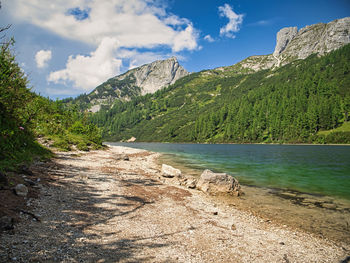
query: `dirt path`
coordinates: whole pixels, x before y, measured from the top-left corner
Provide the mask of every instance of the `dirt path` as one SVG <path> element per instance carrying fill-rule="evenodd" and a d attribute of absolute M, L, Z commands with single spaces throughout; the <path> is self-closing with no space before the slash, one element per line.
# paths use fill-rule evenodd
<path fill-rule="evenodd" d="M 51 164 L 39 163 L 33 172 L 38 176 L 48 176 L 48 184 L 41 185 L 41 198 L 32 202 L 33 214 L 40 218 L 40 223 L 28 215 L 22 215 L 28 219 L 17 225 L 14 234 L 6 233 L 1 236 L 0 245 L 0 262 L 16 261 L 21 262 L 343 262 L 349 255 L 346 250 L 331 243 L 301 232 L 290 230 L 285 227 L 279 227 L 246 213 L 216 202 L 211 198 L 196 190 L 191 190 L 180 187 L 171 179 L 162 179 L 155 159 L 158 155 L 144 151 L 121 147 L 112 147 L 108 150 L 81 154 L 59 153 Z M 124 160 L 124 153 L 131 160 Z"/>

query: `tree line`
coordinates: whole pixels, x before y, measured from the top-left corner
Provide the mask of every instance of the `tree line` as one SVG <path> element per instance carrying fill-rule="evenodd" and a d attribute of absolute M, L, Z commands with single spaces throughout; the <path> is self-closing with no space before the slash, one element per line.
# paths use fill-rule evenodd
<path fill-rule="evenodd" d="M 271 143 L 350 143 L 350 131 L 344 131 L 323 136 L 319 132 L 334 129 L 349 121 L 350 103 L 350 44 L 322 57 L 315 54 L 306 59 L 293 62 L 277 69 L 260 71 L 252 74 L 239 74 L 219 73 L 213 70 L 193 74 L 181 79 L 169 87 L 152 94 L 135 98 L 130 101 L 116 101 L 112 108 L 105 108 L 90 117 L 92 122 L 103 128 L 103 137 L 110 140 L 124 140 L 133 136 L 142 141 L 197 142 Z"/>

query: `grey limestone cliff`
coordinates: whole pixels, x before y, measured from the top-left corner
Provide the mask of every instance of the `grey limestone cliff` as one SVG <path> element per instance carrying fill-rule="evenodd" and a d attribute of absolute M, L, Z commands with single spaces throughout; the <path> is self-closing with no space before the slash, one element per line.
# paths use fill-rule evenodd
<path fill-rule="evenodd" d="M 278 57 L 285 49 L 291 40 L 296 36 L 298 32 L 297 27 L 288 27 L 280 30 L 277 34 L 275 50 L 273 54 L 276 57 Z"/>
<path fill-rule="evenodd" d="M 304 59 L 313 54 L 323 55 L 350 43 L 350 17 L 335 20 L 326 24 L 322 23 L 316 24 L 302 28 L 298 31 L 297 27 L 289 27 L 283 28 L 277 33 L 275 50 L 272 55 L 252 56 L 236 64 L 241 68 L 250 70 L 252 73 L 260 70 L 272 68 L 284 65 L 298 59 Z"/>
<path fill-rule="evenodd" d="M 314 53 L 318 53 L 319 55 L 323 55 L 331 51 L 339 48 L 349 43 L 350 43 L 350 16 L 342 19 L 336 20 L 326 24 L 321 23 L 305 27 L 299 30 L 297 34 L 291 39 L 289 43 L 284 50 L 280 53 L 278 57 L 281 61 L 282 64 L 286 64 L 296 59 L 305 59 L 310 55 Z"/>
<path fill-rule="evenodd" d="M 189 74 L 177 61 L 176 57 L 172 57 L 166 60 L 160 60 L 137 68 L 132 70 L 116 78 L 117 79 L 122 80 L 131 75 L 135 76 L 135 82 L 136 86 L 140 87 L 142 95 L 149 93 L 153 93 L 161 88 L 169 85 L 175 83 L 175 81 Z"/>
<path fill-rule="evenodd" d="M 172 84 L 179 79 L 189 74 L 179 63 L 175 56 L 165 60 L 160 60 L 132 69 L 121 75 L 119 75 L 108 80 L 100 85 L 89 94 L 87 95 L 87 99 L 90 105 L 90 111 L 95 112 L 99 110 L 101 105 L 111 105 L 116 99 L 125 100 L 129 100 L 135 96 L 144 95 L 148 93 L 153 93 L 162 88 Z"/>

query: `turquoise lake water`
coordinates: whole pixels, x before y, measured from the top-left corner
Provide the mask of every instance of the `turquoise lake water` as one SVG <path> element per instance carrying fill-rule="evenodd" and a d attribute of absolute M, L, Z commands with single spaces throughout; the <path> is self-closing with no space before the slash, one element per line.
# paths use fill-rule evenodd
<path fill-rule="evenodd" d="M 341 198 L 350 200 L 350 146 L 300 145 L 258 145 L 220 144 L 180 144 L 158 143 L 107 143 L 109 144 L 144 149 L 169 155 L 177 162 L 188 167 L 198 169 L 209 169 L 219 172 L 225 172 L 234 176 L 243 184 L 248 185 L 271 188 L 279 188 L 293 190 L 313 194 L 317 194 Z"/>

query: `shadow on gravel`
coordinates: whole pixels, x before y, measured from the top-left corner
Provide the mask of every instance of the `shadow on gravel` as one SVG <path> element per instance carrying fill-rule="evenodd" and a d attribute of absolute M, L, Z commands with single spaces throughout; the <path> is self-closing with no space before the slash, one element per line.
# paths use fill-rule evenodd
<path fill-rule="evenodd" d="M 38 222 L 28 219 L 28 224 L 17 228 L 15 236 L 7 235 L 0 242 L 0 262 L 9 262 L 13 261 L 20 262 L 134 262 L 153 261 L 156 257 L 143 254 L 144 250 L 148 248 L 159 248 L 174 245 L 167 242 L 167 237 L 190 230 L 186 229 L 180 232 L 160 234 L 148 237 L 138 236 L 123 238 L 122 233 L 118 228 L 118 218 L 125 216 L 133 217 L 133 213 L 146 205 L 155 202 L 139 194 L 112 194 L 106 197 L 101 195 L 104 191 L 99 191 L 93 184 L 87 185 L 85 180 L 96 180 L 96 185 L 101 178 L 91 171 L 77 167 L 60 165 L 52 162 L 49 168 L 43 166 L 42 173 L 50 174 L 47 179 L 48 187 L 43 191 L 41 202 L 44 209 L 38 212 L 42 222 Z M 155 180 L 145 179 L 146 180 L 126 180 L 120 183 L 132 187 L 133 185 L 151 187 L 159 185 Z M 69 177 L 75 183 L 68 183 L 58 178 L 62 177 Z M 104 229 L 105 224 L 112 223 L 113 228 Z M 106 180 L 117 180 L 112 178 L 106 178 Z"/>

